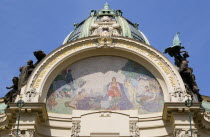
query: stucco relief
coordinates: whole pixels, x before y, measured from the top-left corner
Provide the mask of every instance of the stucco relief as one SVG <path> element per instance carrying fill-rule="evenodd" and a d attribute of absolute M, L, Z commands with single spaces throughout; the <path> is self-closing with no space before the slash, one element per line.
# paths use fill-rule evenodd
<path fill-rule="evenodd" d="M 183 102 L 187 100 L 188 99 L 192 99 L 191 95 L 188 94 L 183 91 L 179 88 L 175 88 L 175 92 L 170 93 L 170 100 L 173 102 Z"/>
<path fill-rule="evenodd" d="M 124 58 L 112 56 L 99 56 L 85 59 L 75 63 L 68 67 L 59 74 L 52 83 L 48 92 L 47 99 L 47 105 L 48 111 L 56 113 L 71 113 L 72 109 L 83 110 L 129 110 L 134 109 L 138 110 L 141 114 L 157 112 L 161 112 L 163 107 L 164 99 L 162 90 L 158 82 L 155 78 L 149 71 L 139 64 L 133 61 Z"/>

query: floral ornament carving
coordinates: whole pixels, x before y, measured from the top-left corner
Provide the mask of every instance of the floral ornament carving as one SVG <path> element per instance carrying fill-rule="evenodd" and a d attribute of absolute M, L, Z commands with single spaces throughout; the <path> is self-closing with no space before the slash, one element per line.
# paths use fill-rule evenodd
<path fill-rule="evenodd" d="M 174 137 L 191 137 L 190 133 L 191 135 L 191 133 L 189 129 L 184 130 L 182 129 L 176 129 L 174 132 Z M 193 130 L 192 133 L 192 137 L 197 137 L 197 132 L 198 134 L 197 130 Z"/>
<path fill-rule="evenodd" d="M 130 121 L 130 131 L 131 137 L 139 137 L 140 136 L 139 131 L 139 127 L 138 129 L 137 122 L 139 121 Z"/>
<path fill-rule="evenodd" d="M 101 37 L 99 38 L 98 39 L 98 43 L 96 43 L 96 44 L 98 48 L 107 47 L 115 47 L 115 44 L 117 43 L 113 43 L 113 40 L 109 37 Z"/>
<path fill-rule="evenodd" d="M 171 102 L 184 102 L 186 100 L 191 98 L 191 95 L 187 94 L 180 89 L 182 88 L 175 88 L 175 92 L 171 93 L 170 94 L 171 98 Z"/>
<path fill-rule="evenodd" d="M 81 126 L 80 125 L 80 121 L 72 121 L 72 130 L 71 137 L 78 137 L 79 135 L 80 130 Z"/>
<path fill-rule="evenodd" d="M 91 25 L 91 36 L 97 36 L 106 37 L 117 36 L 121 36 L 121 27 L 116 21 L 114 18 L 108 16 L 104 16 L 102 17 L 97 19 L 94 24 Z"/>

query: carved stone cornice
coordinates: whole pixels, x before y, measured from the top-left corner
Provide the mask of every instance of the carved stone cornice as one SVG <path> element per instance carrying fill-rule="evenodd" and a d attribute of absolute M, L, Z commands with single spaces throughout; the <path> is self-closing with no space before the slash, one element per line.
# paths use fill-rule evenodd
<path fill-rule="evenodd" d="M 23 107 L 21 109 L 21 114 L 35 114 L 37 115 L 36 119 L 37 117 L 38 122 L 45 122 L 48 118 L 47 110 L 46 108 L 46 104 L 44 103 L 25 103 Z M 10 128 L 15 122 L 18 114 L 19 108 L 18 108 L 16 103 L 9 103 L 9 108 L 5 110 L 5 114 L 6 114 L 8 118 L 7 118 L 9 122 L 8 123 L 8 128 Z"/>
<path fill-rule="evenodd" d="M 201 106 L 201 103 L 195 102 L 193 102 L 193 105 L 189 108 L 185 106 L 185 103 L 179 102 L 165 102 L 163 112 L 163 120 L 171 124 L 173 124 L 173 136 L 176 137 L 190 137 L 190 132 L 191 134 L 190 128 L 191 126 L 192 131 L 192 135 L 193 137 L 197 137 L 198 133 L 198 128 L 201 127 L 202 123 L 203 116 L 204 110 Z M 191 114 L 191 122 L 190 124 L 189 120 Z M 190 116 L 189 114 L 190 111 Z"/>
<path fill-rule="evenodd" d="M 163 115 L 163 120 L 170 121 L 172 119 L 173 115 L 173 113 L 188 113 L 189 109 L 189 108 L 185 106 L 185 103 L 181 102 L 165 102 L 164 105 L 163 113 L 162 117 Z M 194 106 L 190 107 L 190 111 L 194 114 L 194 116 L 201 114 L 204 112 L 204 109 L 201 108 L 201 104 L 199 103 L 193 103 L 193 105 Z M 200 118 L 202 118 L 201 116 Z"/>

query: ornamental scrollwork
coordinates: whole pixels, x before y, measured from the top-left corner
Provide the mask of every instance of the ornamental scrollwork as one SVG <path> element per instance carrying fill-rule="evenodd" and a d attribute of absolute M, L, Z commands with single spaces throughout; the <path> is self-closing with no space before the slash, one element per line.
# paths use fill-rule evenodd
<path fill-rule="evenodd" d="M 140 133 L 138 126 L 137 125 L 138 121 L 130 121 L 130 125 L 129 125 L 131 137 L 139 137 L 140 135 L 140 134 L 139 131 Z"/>
<path fill-rule="evenodd" d="M 71 135 L 71 137 L 78 137 L 79 135 L 81 126 L 80 125 L 80 121 L 72 121 L 72 127 L 71 132 L 72 130 Z"/>
<path fill-rule="evenodd" d="M 171 102 L 183 102 L 188 99 L 192 99 L 190 94 L 186 94 L 188 93 L 182 91 L 181 88 L 175 88 L 174 92 L 175 90 L 175 92 L 168 93 L 170 94 L 170 98 Z"/>

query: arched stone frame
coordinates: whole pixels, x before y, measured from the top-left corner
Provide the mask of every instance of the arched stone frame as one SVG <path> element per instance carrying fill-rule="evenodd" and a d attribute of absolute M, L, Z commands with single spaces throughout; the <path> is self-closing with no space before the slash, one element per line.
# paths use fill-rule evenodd
<path fill-rule="evenodd" d="M 160 84 L 162 88 L 164 95 L 164 101 L 167 102 L 173 101 L 170 98 L 170 94 L 176 93 L 177 89 L 185 94 L 185 89 L 184 84 L 177 70 L 164 55 L 156 50 L 152 47 L 148 45 L 139 42 L 135 40 L 122 37 L 113 37 L 112 40 L 113 42 L 107 45 L 99 46 L 98 39 L 101 39 L 97 37 L 89 37 L 72 42 L 64 45 L 58 48 L 49 54 L 37 67 L 33 72 L 29 79 L 25 89 L 21 91 L 24 101 L 29 102 L 45 102 L 46 96 L 50 85 L 58 74 L 64 69 L 73 63 L 82 59 L 95 56 L 107 55 L 116 56 L 127 58 L 136 62 L 142 65 L 152 73 L 156 78 Z"/>

